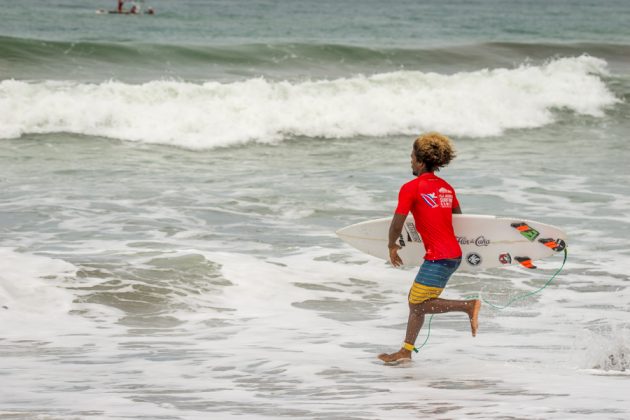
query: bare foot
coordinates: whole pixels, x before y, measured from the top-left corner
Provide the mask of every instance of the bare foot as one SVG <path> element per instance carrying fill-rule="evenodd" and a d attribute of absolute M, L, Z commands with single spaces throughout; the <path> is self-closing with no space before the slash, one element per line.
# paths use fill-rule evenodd
<path fill-rule="evenodd" d="M 397 353 L 388 354 L 384 353 L 379 355 L 378 358 L 387 364 L 398 364 L 404 362 L 411 362 L 411 351 L 403 349 L 400 349 Z"/>
<path fill-rule="evenodd" d="M 481 300 L 476 300 L 472 301 L 474 302 L 472 309 L 469 313 L 470 322 L 472 335 L 474 337 L 476 336 L 478 328 L 478 316 L 481 304 Z"/>

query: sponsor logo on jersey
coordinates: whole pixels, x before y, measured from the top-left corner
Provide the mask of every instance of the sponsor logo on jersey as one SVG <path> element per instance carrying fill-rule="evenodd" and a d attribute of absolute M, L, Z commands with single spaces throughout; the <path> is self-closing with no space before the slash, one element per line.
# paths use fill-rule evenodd
<path fill-rule="evenodd" d="M 421 196 L 427 205 L 428 205 L 432 208 L 434 208 L 438 207 L 438 203 L 436 201 L 436 195 L 435 193 L 432 193 L 428 194 L 421 194 Z"/>
<path fill-rule="evenodd" d="M 452 208 L 453 198 L 453 191 L 449 190 L 448 188 L 442 187 L 438 190 L 438 192 L 440 204 L 442 208 Z"/>

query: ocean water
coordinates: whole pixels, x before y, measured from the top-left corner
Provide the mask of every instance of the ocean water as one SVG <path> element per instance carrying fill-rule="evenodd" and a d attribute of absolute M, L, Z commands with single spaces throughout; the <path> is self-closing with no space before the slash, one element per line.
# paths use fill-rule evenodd
<path fill-rule="evenodd" d="M 630 353 L 630 172 L 628 168 L 630 128 L 630 5 L 625 1 L 348 1 L 146 1 L 140 6 L 156 8 L 156 16 L 97 15 L 96 9 L 116 7 L 113 1 L 25 0 L 3 3 L 0 40 L 0 417 L 10 419 L 227 419 L 231 418 L 368 419 L 434 418 L 439 419 L 624 419 L 629 417 Z M 560 226 L 569 234 L 569 258 L 563 271 L 544 292 L 502 311 L 482 306 L 478 337 L 470 337 L 466 316 L 448 313 L 434 317 L 429 340 L 410 365 L 383 367 L 375 355 L 400 347 L 407 318 L 406 294 L 416 272 L 392 267 L 347 246 L 333 234 L 341 226 L 392 214 L 400 185 L 411 178 L 408 155 L 414 136 L 430 129 L 452 137 L 459 156 L 440 174 L 454 185 L 465 213 L 523 217 Z M 543 285 L 563 263 L 559 254 L 528 271 L 517 267 L 454 275 L 443 295 L 451 299 L 477 294 L 498 305 Z"/>

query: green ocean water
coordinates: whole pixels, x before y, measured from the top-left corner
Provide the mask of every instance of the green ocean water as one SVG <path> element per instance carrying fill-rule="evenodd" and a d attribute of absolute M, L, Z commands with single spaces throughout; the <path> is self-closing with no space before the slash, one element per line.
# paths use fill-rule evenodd
<path fill-rule="evenodd" d="M 284 78 L 307 77 L 330 77 L 360 73 L 374 73 L 399 69 L 432 69 L 451 72 L 459 70 L 516 65 L 526 59 L 543 60 L 556 55 L 578 55 L 585 53 L 607 59 L 612 66 L 625 66 L 628 53 L 630 11 L 626 1 L 511 1 L 499 0 L 414 2 L 342 1 L 307 2 L 281 1 L 204 1 L 198 0 L 137 2 L 143 8 L 153 7 L 158 12 L 154 16 L 98 15 L 96 9 L 114 9 L 115 2 L 98 1 L 84 2 L 27 0 L 4 7 L 0 38 L 0 70 L 5 78 L 95 80 L 117 79 L 136 82 L 166 78 L 193 80 L 232 80 L 258 76 Z"/>
<path fill-rule="evenodd" d="M 4 17 L 1 34 L 22 38 L 64 41 L 96 41 L 164 43 L 177 45 L 248 44 L 255 40 L 263 43 L 294 42 L 354 44 L 377 46 L 391 45 L 409 47 L 488 42 L 597 42 L 626 43 L 630 37 L 630 31 L 627 26 L 629 12 L 627 2 L 620 0 L 595 1 L 591 0 L 522 1 L 510 0 L 428 1 L 420 3 L 408 0 L 402 0 L 385 3 L 373 0 L 309 1 L 205 0 L 170 1 L 160 0 L 136 2 L 144 8 L 153 7 L 157 12 L 155 16 L 100 16 L 93 13 L 97 9 L 116 9 L 113 1 L 93 0 L 89 2 L 26 0 L 3 8 Z"/>

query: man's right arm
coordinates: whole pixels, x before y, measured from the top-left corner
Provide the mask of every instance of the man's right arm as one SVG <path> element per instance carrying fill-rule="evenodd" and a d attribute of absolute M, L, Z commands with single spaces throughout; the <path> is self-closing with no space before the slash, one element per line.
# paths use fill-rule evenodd
<path fill-rule="evenodd" d="M 398 250 L 402 247 L 397 244 L 398 239 L 401 235 L 405 220 L 411 208 L 413 201 L 413 193 L 416 191 L 411 183 L 407 183 L 401 187 L 398 197 L 398 204 L 391 222 L 389 230 L 389 238 L 388 245 L 390 262 L 396 267 L 403 264 L 402 260 L 398 254 Z"/>
<path fill-rule="evenodd" d="M 393 266 L 397 267 L 403 264 L 402 260 L 398 254 L 398 251 L 401 247 L 396 243 L 401 234 L 407 215 L 395 213 L 392 219 L 389 230 L 389 240 L 388 244 L 390 261 Z"/>

